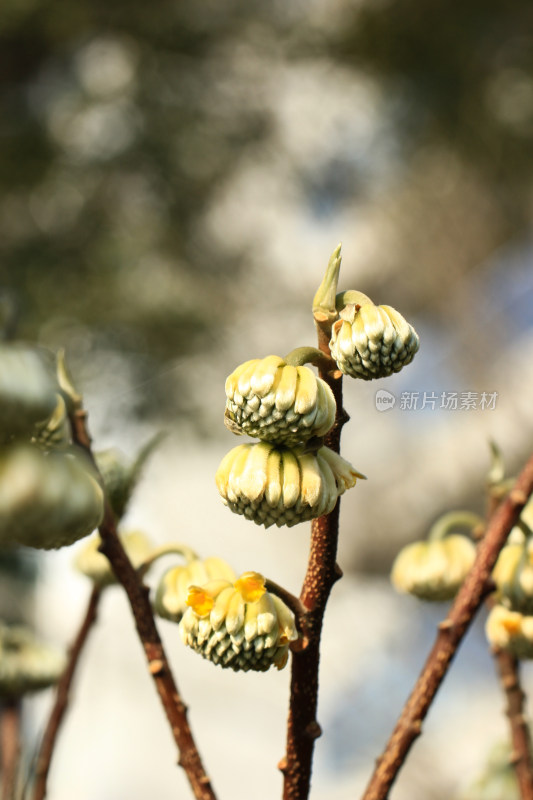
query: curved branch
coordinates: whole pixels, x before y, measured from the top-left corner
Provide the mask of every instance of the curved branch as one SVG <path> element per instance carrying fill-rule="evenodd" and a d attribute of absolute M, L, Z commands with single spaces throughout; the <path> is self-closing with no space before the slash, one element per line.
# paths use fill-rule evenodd
<path fill-rule="evenodd" d="M 362 800 L 385 800 L 412 745 L 421 732 L 422 724 L 438 689 L 458 648 L 486 594 L 492 569 L 512 527 L 517 523 L 520 513 L 533 489 L 533 457 L 531 457 L 523 469 L 512 490 L 496 511 L 489 522 L 485 536 L 479 545 L 474 565 L 459 592 L 447 617 L 440 625 L 436 640 L 418 680 L 406 704 L 382 755 L 378 761 Z"/>
<path fill-rule="evenodd" d="M 185 771 L 196 800 L 217 800 L 206 773 L 187 719 L 187 708 L 180 695 L 155 624 L 152 608 L 150 603 L 148 587 L 142 584 L 117 535 L 115 519 L 109 503 L 106 498 L 104 518 L 99 530 L 102 541 L 100 549 L 108 558 L 119 581 L 125 589 L 135 621 L 137 631 L 147 659 L 149 671 L 153 679 L 172 731 L 173 737 L 179 751 L 179 763 Z M 84 448 L 94 463 L 90 439 L 86 424 L 86 412 L 80 408 L 71 413 L 71 422 L 74 442 Z"/>
<path fill-rule="evenodd" d="M 80 656 L 92 628 L 96 620 L 101 593 L 101 589 L 95 585 L 92 590 L 86 612 L 79 630 L 69 652 L 68 663 L 56 687 L 56 696 L 45 730 L 37 757 L 35 783 L 33 798 L 37 800 L 43 800 L 46 796 L 48 776 L 58 733 L 69 705 L 71 687 Z"/>

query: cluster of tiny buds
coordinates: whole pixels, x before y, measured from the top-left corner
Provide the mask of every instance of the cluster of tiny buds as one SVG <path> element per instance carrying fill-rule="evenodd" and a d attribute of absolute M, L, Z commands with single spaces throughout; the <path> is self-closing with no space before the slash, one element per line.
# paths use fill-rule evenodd
<path fill-rule="evenodd" d="M 215 664 L 237 671 L 266 671 L 272 666 L 282 669 L 287 664 L 289 644 L 298 638 L 294 617 L 291 611 L 280 598 L 265 589 L 265 577 L 256 572 L 246 572 L 233 582 L 221 579 L 209 581 L 202 586 L 189 586 L 186 611 L 180 623 L 181 638 L 185 644 Z"/>

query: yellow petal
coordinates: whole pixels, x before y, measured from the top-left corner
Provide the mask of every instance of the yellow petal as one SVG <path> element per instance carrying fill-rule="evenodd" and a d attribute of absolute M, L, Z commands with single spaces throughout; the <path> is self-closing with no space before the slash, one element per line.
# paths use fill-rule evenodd
<path fill-rule="evenodd" d="M 255 603 L 266 593 L 265 584 L 265 577 L 258 573 L 251 571 L 242 574 L 239 579 L 235 582 L 234 586 L 240 593 L 246 603 Z"/>
<path fill-rule="evenodd" d="M 191 585 L 188 590 L 188 594 L 186 604 L 191 607 L 198 617 L 206 617 L 212 609 L 214 605 L 214 598 L 203 589 L 195 585 Z"/>

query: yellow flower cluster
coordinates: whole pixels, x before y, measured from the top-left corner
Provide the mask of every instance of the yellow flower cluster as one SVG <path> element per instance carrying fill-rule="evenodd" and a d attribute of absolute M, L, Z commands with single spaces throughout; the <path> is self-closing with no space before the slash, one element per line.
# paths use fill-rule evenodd
<path fill-rule="evenodd" d="M 257 572 L 247 572 L 234 582 L 223 580 L 213 580 L 202 586 L 190 586 L 187 601 L 188 608 L 180 623 L 180 633 L 184 643 L 215 664 L 238 671 L 266 671 L 272 666 L 282 669 L 287 664 L 289 644 L 298 638 L 293 614 L 281 599 L 266 591 L 264 577 Z"/>
<path fill-rule="evenodd" d="M 180 621 L 187 608 L 187 600 L 190 585 L 202 586 L 215 578 L 233 582 L 237 577 L 230 565 L 222 559 L 214 556 L 204 559 L 194 559 L 187 564 L 169 568 L 163 575 L 158 585 L 153 608 L 160 617 L 176 622 Z"/>

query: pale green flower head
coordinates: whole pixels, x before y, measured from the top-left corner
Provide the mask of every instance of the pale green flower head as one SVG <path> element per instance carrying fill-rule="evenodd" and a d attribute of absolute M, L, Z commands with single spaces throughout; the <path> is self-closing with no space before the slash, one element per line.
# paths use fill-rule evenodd
<path fill-rule="evenodd" d="M 106 556 L 98 550 L 102 541 L 100 536 L 97 534 L 88 540 L 82 549 L 78 552 L 74 561 L 75 568 L 87 577 L 96 585 L 102 587 L 117 583 L 116 577 Z M 151 554 L 154 548 L 149 538 L 142 531 L 128 531 L 119 533 L 119 538 L 130 561 L 135 568 L 140 567 Z"/>
<path fill-rule="evenodd" d="M 336 505 L 338 497 L 346 490 L 354 486 L 357 478 L 364 478 L 347 461 L 327 447 L 321 447 L 316 454 L 306 452 L 302 449 L 282 447 L 265 442 L 254 444 L 244 444 L 232 449 L 221 462 L 215 477 L 218 489 L 224 503 L 233 511 L 265 527 L 275 524 L 279 527 L 285 525 L 289 527 L 330 513 Z"/>
<path fill-rule="evenodd" d="M 293 613 L 277 596 L 266 591 L 264 577 L 257 572 L 247 572 L 234 582 L 223 580 L 213 580 L 201 587 L 193 585 L 189 587 L 187 602 L 188 608 L 180 623 L 180 634 L 184 643 L 215 664 L 238 671 L 266 671 L 272 666 L 282 669 L 287 664 L 289 644 L 298 638 Z"/>
<path fill-rule="evenodd" d="M 244 434 L 274 443 L 294 446 L 313 437 L 323 437 L 331 428 L 335 420 L 336 404 L 331 388 L 307 366 L 292 366 L 283 359 L 274 355 L 261 359 L 254 359 L 241 364 L 226 380 L 225 389 L 227 398 L 225 416 L 226 425 L 233 433 Z"/>
<path fill-rule="evenodd" d="M 384 305 L 377 306 L 369 300 L 362 305 L 348 303 L 340 313 L 340 318 L 332 324 L 330 345 L 331 355 L 343 373 L 352 377 L 369 380 L 387 377 L 398 371 L 411 362 L 419 348 L 419 338 L 413 327 L 392 307 Z"/>
<path fill-rule="evenodd" d="M 190 585 L 197 585 L 201 586 L 215 579 L 221 579 L 232 582 L 238 579 L 231 566 L 221 558 L 215 557 L 211 557 L 204 559 L 194 559 L 187 564 L 172 567 L 164 573 L 158 585 L 154 601 L 154 610 L 161 617 L 178 623 L 187 609 L 187 599 Z"/>
<path fill-rule="evenodd" d="M 104 507 L 104 495 L 93 469 L 81 450 L 73 447 L 68 451 L 56 451 L 44 452 L 35 445 L 12 444 L 0 448 L 0 545 L 22 545 L 43 549 L 51 549 L 69 545 L 91 533 L 102 522 Z"/>
<path fill-rule="evenodd" d="M 55 648 L 36 639 L 31 630 L 22 626 L 6 626 L 0 624 L 0 697 L 15 697 L 46 688 L 57 682 L 65 667 L 66 661 L 65 655 Z"/>
<path fill-rule="evenodd" d="M 520 659 L 533 659 L 533 616 L 524 615 L 519 612 L 511 610 L 502 605 L 496 605 L 490 612 L 485 625 L 486 636 L 491 646 L 501 649 Z"/>
<path fill-rule="evenodd" d="M 474 563 L 476 548 L 471 539 L 459 534 L 453 534 L 440 539 L 416 542 L 403 548 L 396 558 L 392 568 L 391 581 L 398 591 L 411 594 L 421 599 L 431 601 L 445 601 L 454 597 Z"/>

